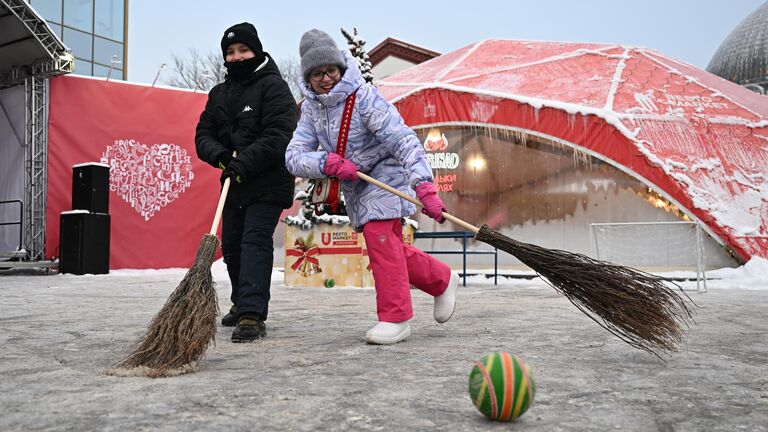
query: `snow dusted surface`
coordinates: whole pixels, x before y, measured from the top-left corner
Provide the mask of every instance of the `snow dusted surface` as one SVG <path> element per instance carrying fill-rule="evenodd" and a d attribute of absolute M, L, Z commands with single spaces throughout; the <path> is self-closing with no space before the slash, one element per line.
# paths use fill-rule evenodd
<path fill-rule="evenodd" d="M 165 379 L 105 376 L 105 370 L 129 353 L 188 269 L 152 270 L 115 270 L 107 275 L 0 274 L 0 375 L 0 431 L 90 431 L 94 430 L 237 431 L 257 429 L 268 431 L 436 431 L 523 430 L 527 432 L 578 431 L 766 431 L 768 384 L 765 373 L 768 291 L 766 260 L 756 259 L 739 269 L 711 271 L 708 293 L 687 292 L 697 306 L 696 323 L 687 330 L 680 350 L 658 358 L 625 344 L 578 311 L 567 299 L 539 280 L 501 278 L 499 287 L 483 277 L 473 277 L 458 291 L 456 312 L 449 322 L 437 325 L 432 316 L 433 298 L 421 292 L 413 292 L 412 334 L 405 342 L 390 346 L 366 345 L 363 335 L 376 321 L 373 288 L 285 287 L 279 268 L 274 274 L 267 338 L 251 344 L 231 344 L 232 328 L 217 325 L 216 343 L 208 349 L 196 372 Z M 506 351 L 521 357 L 537 379 L 535 405 L 513 425 L 490 422 L 477 412 L 467 392 L 467 378 L 476 360 L 493 351 Z M 222 314 L 229 305 L 230 288 L 222 261 L 211 266 Z"/>

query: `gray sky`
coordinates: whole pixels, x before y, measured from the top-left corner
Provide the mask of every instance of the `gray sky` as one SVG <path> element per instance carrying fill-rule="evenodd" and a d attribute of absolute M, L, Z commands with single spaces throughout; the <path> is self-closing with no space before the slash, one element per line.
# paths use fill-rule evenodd
<path fill-rule="evenodd" d="M 766 0 L 643 0 L 630 2 L 621 0 L 453 1 L 392 0 L 375 2 L 359 1 L 274 1 L 129 0 L 128 79 L 133 82 L 151 83 L 161 63 L 171 63 L 171 53 L 184 54 L 192 47 L 203 53 L 219 49 L 219 42 L 224 30 L 232 24 L 247 21 L 255 25 L 266 51 L 277 59 L 298 58 L 298 44 L 302 33 L 311 28 L 319 28 L 334 36 L 341 47 L 345 44 L 339 29 L 356 27 L 370 49 L 389 36 L 432 50 L 445 53 L 480 40 L 491 38 L 612 43 L 636 45 L 655 49 L 703 69 L 731 30 Z"/>

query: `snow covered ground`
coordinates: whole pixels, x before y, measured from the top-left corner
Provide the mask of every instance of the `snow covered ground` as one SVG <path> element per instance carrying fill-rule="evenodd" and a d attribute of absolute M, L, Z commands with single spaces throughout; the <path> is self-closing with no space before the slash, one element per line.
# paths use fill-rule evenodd
<path fill-rule="evenodd" d="M 735 268 L 724 268 L 706 271 L 707 289 L 729 289 L 768 290 L 768 260 L 763 258 L 755 257 L 743 266 Z M 549 288 L 549 286 L 532 271 L 509 271 L 499 270 L 498 287 L 508 287 Z M 162 275 L 183 277 L 187 269 L 164 269 L 160 270 L 112 270 L 109 275 L 120 276 Z M 467 284 L 474 286 L 494 286 L 494 281 L 492 277 L 482 276 L 482 274 L 493 275 L 493 268 L 467 269 L 467 273 L 475 276 L 467 276 Z M 678 283 L 687 291 L 696 289 L 696 272 L 684 271 L 656 273 L 662 276 L 674 279 L 686 279 Z M 224 281 L 228 279 L 225 265 L 221 259 L 213 263 L 212 272 L 214 280 Z M 272 281 L 279 286 L 283 281 L 283 273 L 281 269 L 275 269 L 272 276 Z M 503 277 L 503 275 L 509 275 L 517 277 Z"/>
<path fill-rule="evenodd" d="M 103 372 L 125 355 L 187 270 L 114 270 L 108 275 L 62 275 L 0 274 L 0 429 L 4 431 L 159 430 L 163 431 L 316 430 L 419 430 L 634 431 L 768 431 L 768 374 L 766 370 L 768 322 L 768 261 L 757 259 L 740 268 L 709 271 L 708 293 L 696 293 L 695 282 L 682 282 L 699 310 L 680 350 L 661 359 L 630 347 L 596 325 L 540 279 L 500 278 L 498 287 L 483 276 L 471 277 L 459 291 L 456 314 L 443 326 L 432 320 L 432 298 L 415 290 L 411 338 L 395 346 L 371 346 L 363 341 L 364 332 L 376 321 L 373 288 L 285 288 L 282 271 L 274 271 L 267 339 L 251 344 L 230 343 L 231 328 L 218 327 L 215 346 L 210 348 L 196 373 L 163 379 L 112 377 Z M 489 422 L 476 411 L 468 397 L 467 380 L 474 361 L 491 351 L 508 351 L 521 357 L 535 376 L 538 387 L 534 406 L 514 426 Z M 217 261 L 212 268 L 222 310 L 229 305 L 229 286 L 223 264 Z"/>

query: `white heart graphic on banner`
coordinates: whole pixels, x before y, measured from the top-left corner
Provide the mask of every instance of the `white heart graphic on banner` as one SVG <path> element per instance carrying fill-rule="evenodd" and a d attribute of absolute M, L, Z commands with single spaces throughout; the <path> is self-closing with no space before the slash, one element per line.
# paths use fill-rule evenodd
<path fill-rule="evenodd" d="M 185 149 L 175 144 L 155 144 L 148 146 L 132 139 L 127 140 L 115 140 L 113 144 L 107 147 L 101 158 L 101 163 L 110 165 L 110 190 L 115 192 L 142 216 L 147 221 L 165 207 L 180 197 L 191 184 L 194 176 L 190 157 Z"/>

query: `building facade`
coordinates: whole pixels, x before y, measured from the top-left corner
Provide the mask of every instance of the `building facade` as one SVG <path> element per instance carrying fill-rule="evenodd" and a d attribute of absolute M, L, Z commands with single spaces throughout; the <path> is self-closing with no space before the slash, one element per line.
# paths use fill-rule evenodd
<path fill-rule="evenodd" d="M 30 0 L 30 4 L 48 23 L 50 27 L 71 50 L 76 60 L 74 73 L 84 75 L 123 80 L 127 78 L 128 65 L 127 56 L 128 0 Z"/>
<path fill-rule="evenodd" d="M 371 71 L 373 73 L 376 80 L 383 79 L 391 75 L 439 56 L 440 53 L 392 38 L 387 38 L 372 49 L 368 54 L 373 67 Z"/>

